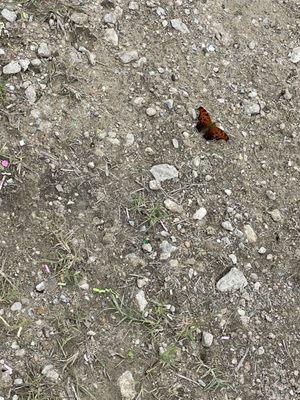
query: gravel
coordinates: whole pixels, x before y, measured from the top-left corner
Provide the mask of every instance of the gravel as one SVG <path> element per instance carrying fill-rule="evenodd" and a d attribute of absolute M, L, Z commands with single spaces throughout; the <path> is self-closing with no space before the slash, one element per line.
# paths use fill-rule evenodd
<path fill-rule="evenodd" d="M 141 290 L 136 294 L 135 298 L 140 312 L 144 312 L 145 308 L 146 308 L 148 303 L 145 297 L 145 292 L 142 290 Z"/>
<path fill-rule="evenodd" d="M 119 38 L 117 33 L 114 28 L 107 28 L 105 31 L 104 36 L 105 40 L 110 43 L 114 46 L 117 47 L 119 42 Z"/>

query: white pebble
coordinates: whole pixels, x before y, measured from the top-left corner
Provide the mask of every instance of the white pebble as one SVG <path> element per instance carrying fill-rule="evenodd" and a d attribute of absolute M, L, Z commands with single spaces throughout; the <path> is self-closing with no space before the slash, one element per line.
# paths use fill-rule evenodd
<path fill-rule="evenodd" d="M 156 109 L 152 107 L 150 107 L 146 109 L 146 114 L 151 117 L 155 115 L 156 113 Z"/>
<path fill-rule="evenodd" d="M 221 225 L 225 230 L 229 231 L 233 231 L 233 227 L 230 221 L 223 221 L 221 224 Z"/>
<path fill-rule="evenodd" d="M 203 207 L 201 207 L 194 213 L 193 218 L 194 220 L 198 220 L 199 221 L 203 219 L 207 214 L 207 210 Z"/>

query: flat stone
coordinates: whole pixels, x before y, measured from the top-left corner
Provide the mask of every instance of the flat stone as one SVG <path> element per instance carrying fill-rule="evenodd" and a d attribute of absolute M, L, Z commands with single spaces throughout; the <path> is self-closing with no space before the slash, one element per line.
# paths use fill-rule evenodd
<path fill-rule="evenodd" d="M 148 302 L 145 297 L 145 294 L 143 290 L 139 290 L 135 297 L 138 307 L 141 312 L 145 312 L 144 311 L 147 306 Z"/>
<path fill-rule="evenodd" d="M 175 167 L 175 166 L 168 164 L 158 164 L 153 166 L 150 170 L 151 173 L 154 177 L 156 181 L 161 182 L 177 178 L 179 177 L 178 171 Z"/>
<path fill-rule="evenodd" d="M 118 384 L 121 394 L 123 400 L 132 400 L 136 397 L 137 393 L 135 389 L 135 382 L 132 373 L 128 370 L 127 370 L 120 376 L 118 380 Z"/>
<path fill-rule="evenodd" d="M 118 41 L 119 39 L 117 33 L 114 28 L 109 28 L 105 30 L 104 35 L 104 39 L 108 42 L 112 44 L 114 46 L 118 46 Z"/>
<path fill-rule="evenodd" d="M 261 108 L 259 104 L 259 103 L 252 101 L 248 100 L 244 100 L 243 102 L 244 110 L 247 115 L 255 115 L 260 114 L 260 110 Z"/>
<path fill-rule="evenodd" d="M 210 332 L 204 331 L 203 330 L 202 337 L 202 341 L 201 341 L 203 346 L 207 348 L 211 347 L 211 346 L 213 342 L 213 336 Z"/>
<path fill-rule="evenodd" d="M 88 15 L 84 13 L 74 12 L 73 12 L 70 17 L 71 21 L 78 25 L 82 25 L 88 22 Z"/>
<path fill-rule="evenodd" d="M 247 224 L 245 225 L 244 226 L 244 232 L 245 236 L 249 243 L 255 243 L 257 240 L 257 236 L 255 232 L 251 226 L 252 225 Z"/>
<path fill-rule="evenodd" d="M 184 210 L 182 206 L 178 204 L 174 201 L 170 199 L 166 199 L 164 202 L 165 207 L 170 211 L 175 213 L 179 213 L 180 214 L 184 212 Z"/>
<path fill-rule="evenodd" d="M 216 286 L 219 291 L 224 292 L 231 292 L 242 289 L 247 286 L 248 282 L 244 275 L 240 270 L 235 267 L 233 267 L 230 271 L 217 282 Z"/>
<path fill-rule="evenodd" d="M 120 53 L 119 56 L 121 61 L 125 64 L 130 63 L 130 62 L 138 60 L 139 56 L 138 57 L 138 52 L 135 50 L 131 50 L 129 51 L 125 51 Z"/>
<path fill-rule="evenodd" d="M 295 63 L 295 64 L 299 62 L 300 60 L 300 46 L 295 48 L 291 51 L 290 58 L 291 62 Z"/>
<path fill-rule="evenodd" d="M 17 302 L 13 303 L 11 307 L 11 311 L 20 311 L 22 309 L 22 305 L 21 302 Z"/>
<path fill-rule="evenodd" d="M 203 219 L 207 214 L 207 210 L 203 207 L 201 207 L 194 213 L 193 218 L 194 220 L 198 220 L 199 221 Z"/>
<path fill-rule="evenodd" d="M 16 21 L 17 17 L 17 13 L 16 13 L 13 11 L 9 10 L 5 8 L 1 11 L 1 13 L 2 17 L 8 21 L 12 23 Z"/>
<path fill-rule="evenodd" d="M 11 62 L 3 67 L 3 74 L 16 74 L 20 72 L 21 70 L 22 69 L 20 64 L 16 61 L 11 61 Z"/>
<path fill-rule="evenodd" d="M 49 48 L 47 43 L 43 42 L 39 45 L 38 50 L 38 55 L 43 58 L 49 58 L 51 56 L 51 52 L 50 48 Z"/>
<path fill-rule="evenodd" d="M 149 183 L 149 188 L 154 191 L 157 191 L 161 189 L 161 186 L 159 181 L 155 180 L 151 180 Z"/>
<path fill-rule="evenodd" d="M 183 23 L 181 19 L 177 18 L 179 19 L 173 19 L 169 22 L 171 22 L 171 25 L 175 30 L 180 31 L 180 32 L 185 34 L 189 33 L 189 29 L 187 28 L 186 24 Z"/>

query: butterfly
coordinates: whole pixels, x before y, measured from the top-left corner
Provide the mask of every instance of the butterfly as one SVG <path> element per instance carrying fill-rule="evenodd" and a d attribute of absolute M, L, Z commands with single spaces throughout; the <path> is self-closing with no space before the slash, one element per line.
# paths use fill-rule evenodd
<path fill-rule="evenodd" d="M 215 140 L 215 141 L 223 139 L 223 140 L 228 141 L 229 139 L 228 135 L 221 129 L 217 127 L 215 123 L 212 120 L 209 114 L 204 108 L 205 107 L 199 107 L 199 115 L 196 127 L 198 131 L 203 133 L 205 135 L 203 135 L 206 140 Z"/>

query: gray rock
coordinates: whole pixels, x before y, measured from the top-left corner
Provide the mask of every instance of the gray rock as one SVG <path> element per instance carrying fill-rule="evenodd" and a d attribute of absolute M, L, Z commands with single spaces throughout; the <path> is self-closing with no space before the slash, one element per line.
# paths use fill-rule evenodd
<path fill-rule="evenodd" d="M 51 365 L 47 365 L 43 368 L 42 373 L 45 377 L 54 382 L 58 381 L 59 379 L 59 373 L 55 370 L 54 366 L 50 364 Z"/>
<path fill-rule="evenodd" d="M 36 58 L 34 60 L 33 58 L 30 62 L 33 67 L 38 68 L 40 67 L 42 63 L 40 59 Z"/>
<path fill-rule="evenodd" d="M 203 207 L 201 207 L 194 213 L 193 218 L 195 220 L 199 220 L 199 221 L 203 219 L 207 214 L 207 210 Z"/>
<path fill-rule="evenodd" d="M 182 21 L 181 19 L 177 18 L 178 19 L 173 19 L 169 22 L 171 22 L 171 26 L 176 30 L 179 31 L 184 34 L 189 33 L 189 29 L 187 27 Z"/>
<path fill-rule="evenodd" d="M 181 214 L 184 211 L 182 206 L 178 204 L 174 201 L 170 199 L 166 199 L 164 202 L 165 207 L 172 212 Z"/>
<path fill-rule="evenodd" d="M 121 394 L 123 400 L 133 400 L 137 394 L 135 388 L 135 382 L 132 373 L 128 370 L 127 370 L 120 376 L 118 380 L 118 384 Z"/>
<path fill-rule="evenodd" d="M 219 291 L 224 292 L 232 292 L 237 290 L 242 289 L 247 286 L 248 282 L 243 273 L 235 267 L 233 267 L 229 272 L 218 281 L 216 286 Z"/>
<path fill-rule="evenodd" d="M 147 306 L 148 302 L 145 297 L 145 294 L 143 290 L 139 290 L 135 297 L 138 307 L 141 312 L 145 312 L 144 311 Z"/>
<path fill-rule="evenodd" d="M 11 311 L 20 311 L 22 309 L 22 305 L 21 302 L 17 302 L 13 303 L 11 307 Z"/>
<path fill-rule="evenodd" d="M 5 50 L 1 48 L 0 49 L 0 56 L 5 55 Z"/>
<path fill-rule="evenodd" d="M 213 336 L 210 332 L 204 331 L 203 330 L 202 337 L 202 345 L 207 348 L 211 347 L 211 346 L 213 342 Z"/>
<path fill-rule="evenodd" d="M 154 177 L 156 181 L 161 182 L 172 179 L 178 178 L 179 174 L 178 175 L 178 171 L 173 165 L 167 164 L 158 164 L 153 166 L 150 170 L 151 173 Z"/>
<path fill-rule="evenodd" d="M 254 101 L 248 100 L 247 99 L 243 101 L 244 110 L 247 115 L 255 115 L 260 114 L 260 107 L 259 103 L 258 103 Z"/>
<path fill-rule="evenodd" d="M 254 50 L 255 46 L 256 48 L 256 43 L 254 41 L 250 41 L 248 45 L 248 46 L 250 50 Z"/>
<path fill-rule="evenodd" d="M 169 243 L 168 241 L 164 240 L 160 245 L 160 250 L 161 248 L 162 252 L 160 256 L 160 260 L 166 260 L 170 258 L 172 253 L 177 250 L 177 247 L 174 246 Z"/>
<path fill-rule="evenodd" d="M 119 54 L 119 56 L 121 60 L 124 64 L 130 63 L 130 62 L 138 60 L 139 56 L 138 57 L 138 52 L 135 50 L 131 50 L 129 51 L 124 51 Z"/>
<path fill-rule="evenodd" d="M 266 195 L 270 200 L 274 201 L 276 199 L 276 195 L 273 191 L 269 190 L 266 191 Z"/>
<path fill-rule="evenodd" d="M 270 215 L 273 220 L 273 221 L 281 223 L 283 222 L 283 218 L 279 210 L 277 209 L 275 209 L 269 212 Z"/>
<path fill-rule="evenodd" d="M 150 243 L 143 243 L 142 248 L 145 252 L 151 253 L 152 251 L 152 247 Z"/>
<path fill-rule="evenodd" d="M 149 188 L 154 191 L 160 190 L 161 188 L 160 182 L 156 180 L 151 180 L 149 183 Z"/>
<path fill-rule="evenodd" d="M 38 55 L 43 58 L 49 58 L 51 56 L 51 52 L 50 48 L 49 48 L 47 43 L 43 42 L 39 45 L 38 50 Z"/>
<path fill-rule="evenodd" d="M 131 1 L 128 6 L 129 10 L 133 10 L 135 11 L 139 9 L 139 4 L 136 2 L 135 1 Z"/>
<path fill-rule="evenodd" d="M 140 289 L 145 286 L 149 283 L 149 278 L 143 277 L 145 278 L 138 278 L 137 281 L 137 287 Z"/>
<path fill-rule="evenodd" d="M 165 105 L 169 110 L 173 109 L 174 104 L 174 100 L 172 99 L 167 99 L 164 104 L 165 104 Z"/>
<path fill-rule="evenodd" d="M 251 226 L 252 225 L 247 224 L 245 225 L 244 226 L 244 232 L 245 236 L 249 243 L 255 243 L 257 240 L 257 236 L 255 232 Z"/>
<path fill-rule="evenodd" d="M 142 258 L 133 253 L 128 253 L 125 258 L 128 263 L 134 267 L 139 267 L 137 266 L 145 267 L 146 263 Z"/>
<path fill-rule="evenodd" d="M 291 62 L 295 63 L 295 64 L 299 62 L 300 60 L 300 46 L 295 48 L 291 51 L 290 58 Z"/>
<path fill-rule="evenodd" d="M 133 134 L 132 133 L 128 133 L 126 136 L 126 139 L 125 146 L 128 147 L 132 146 L 134 144 L 135 138 Z"/>
<path fill-rule="evenodd" d="M 234 228 L 233 227 L 230 221 L 223 221 L 221 224 L 221 225 L 225 230 L 229 231 L 233 231 Z"/>
<path fill-rule="evenodd" d="M 25 91 L 25 94 L 27 99 L 30 104 L 34 104 L 36 102 L 37 96 L 36 91 L 33 85 L 29 85 Z"/>
<path fill-rule="evenodd" d="M 22 60 L 18 60 L 18 62 L 20 65 L 23 71 L 26 71 L 28 68 L 30 64 L 30 60 L 28 59 L 20 59 Z"/>
<path fill-rule="evenodd" d="M 77 12 L 73 12 L 70 17 L 70 20 L 76 24 L 79 25 L 83 25 L 88 22 L 88 15 L 84 13 Z"/>
<path fill-rule="evenodd" d="M 17 13 L 16 13 L 13 11 L 9 10 L 5 8 L 1 11 L 1 13 L 2 17 L 8 21 L 12 23 L 16 21 L 17 17 Z"/>
<path fill-rule="evenodd" d="M 108 13 L 104 15 L 103 19 L 104 23 L 109 25 L 113 25 L 117 22 L 117 18 L 115 14 L 113 13 Z"/>
<path fill-rule="evenodd" d="M 11 62 L 3 67 L 3 74 L 16 74 L 20 72 L 21 70 L 21 65 L 16 61 L 11 61 Z"/>
<path fill-rule="evenodd" d="M 156 113 L 156 109 L 152 107 L 150 107 L 146 109 L 146 114 L 151 117 L 155 115 Z"/>
<path fill-rule="evenodd" d="M 118 39 L 119 41 L 118 35 L 114 28 L 109 28 L 105 30 L 104 37 L 105 40 L 110 43 L 114 46 L 118 46 Z"/>

